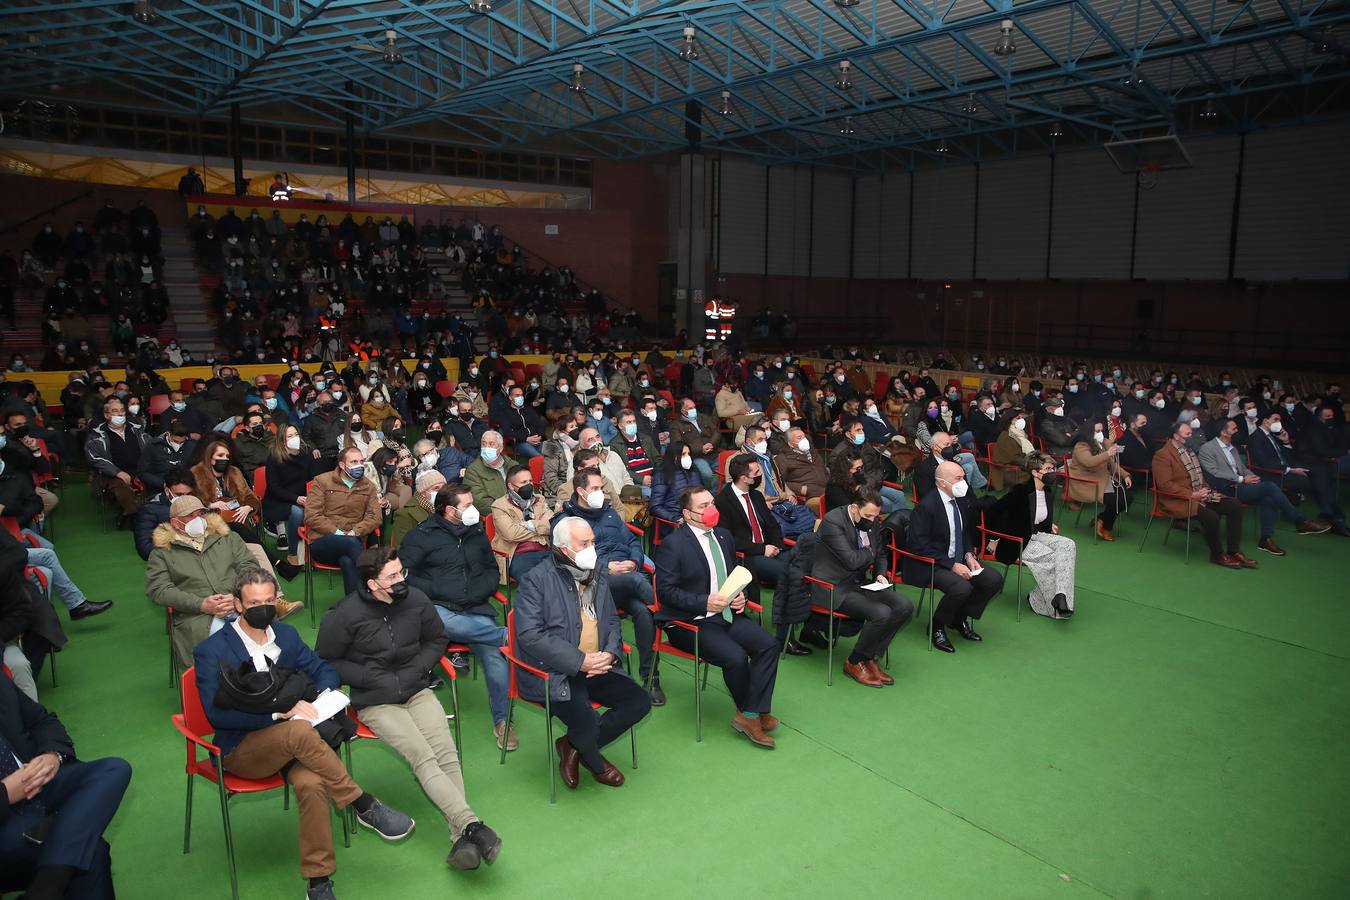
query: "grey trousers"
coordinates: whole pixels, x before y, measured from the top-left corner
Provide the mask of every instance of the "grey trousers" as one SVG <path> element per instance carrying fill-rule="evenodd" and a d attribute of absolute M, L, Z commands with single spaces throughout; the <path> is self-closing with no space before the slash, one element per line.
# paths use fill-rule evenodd
<path fill-rule="evenodd" d="M 1056 594 L 1065 594 L 1067 609 L 1074 610 L 1074 581 L 1076 561 L 1076 542 L 1065 536 L 1046 533 L 1034 533 L 1023 549 L 1021 558 L 1035 578 L 1036 586 L 1030 593 L 1029 601 L 1034 613 L 1058 619 L 1059 613 L 1054 609 L 1051 601 Z"/>

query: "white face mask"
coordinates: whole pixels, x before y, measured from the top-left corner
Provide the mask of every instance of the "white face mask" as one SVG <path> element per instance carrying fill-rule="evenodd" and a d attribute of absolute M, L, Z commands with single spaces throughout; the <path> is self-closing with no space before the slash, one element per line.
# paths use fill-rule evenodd
<path fill-rule="evenodd" d="M 480 514 L 477 508 L 471 505 L 467 508 L 460 511 L 460 515 L 461 523 L 466 526 L 472 526 L 478 524 L 480 520 Z"/>
<path fill-rule="evenodd" d="M 592 509 L 599 509 L 603 507 L 606 498 L 603 490 L 598 489 L 588 493 L 585 498 L 587 505 Z"/>
<path fill-rule="evenodd" d="M 692 458 L 689 456 L 682 456 L 680 462 L 682 469 L 686 470 L 690 470 L 692 466 Z"/>
<path fill-rule="evenodd" d="M 968 491 L 968 484 L 964 479 L 950 485 L 950 489 L 951 495 L 955 498 L 960 498 L 965 497 Z"/>
<path fill-rule="evenodd" d="M 810 441 L 804 437 L 797 442 L 797 448 L 799 451 L 806 452 L 810 449 Z"/>
<path fill-rule="evenodd" d="M 286 446 L 288 450 L 297 451 L 301 448 L 301 440 L 299 436 L 289 436 L 286 440 Z"/>
<path fill-rule="evenodd" d="M 1063 407 L 1057 407 L 1052 410 L 1052 413 L 1057 416 L 1062 417 L 1066 414 L 1065 413 Z"/>
<path fill-rule="evenodd" d="M 1021 418 L 1018 418 L 1013 421 L 1012 426 L 1014 429 L 1021 430 L 1025 429 L 1025 420 Z"/>
<path fill-rule="evenodd" d="M 1269 427 L 1269 432 L 1277 434 L 1282 431 L 1282 422 L 1278 421 L 1273 421 Z"/>
<path fill-rule="evenodd" d="M 421 456 L 421 461 L 425 466 L 430 467 L 434 466 L 438 460 L 439 454 L 435 451 L 429 451 Z"/>
<path fill-rule="evenodd" d="M 1153 401 L 1153 406 L 1158 409 L 1164 409 L 1166 404 L 1165 400 L 1160 398 Z"/>
<path fill-rule="evenodd" d="M 125 425 L 126 421 L 126 415 L 115 415 L 111 417 L 111 424 L 115 427 L 121 427 Z"/>
<path fill-rule="evenodd" d="M 1103 443 L 1105 438 L 1104 433 L 1097 430 L 1094 434 L 1094 438 L 1097 443 Z"/>
<path fill-rule="evenodd" d="M 1122 411 L 1120 407 L 1113 407 L 1111 410 L 1111 417 L 1116 418 L 1120 417 Z"/>
<path fill-rule="evenodd" d="M 185 533 L 191 538 L 198 539 L 204 536 L 207 530 L 207 524 L 204 517 L 198 517 L 185 524 L 184 529 Z"/>
<path fill-rule="evenodd" d="M 759 441 L 752 445 L 751 448 L 757 455 L 764 455 L 767 451 L 767 442 L 763 441 Z"/>
<path fill-rule="evenodd" d="M 776 422 L 776 426 L 780 432 L 786 433 L 791 428 L 791 421 L 788 419 L 781 419 Z"/>
<path fill-rule="evenodd" d="M 586 571 L 591 571 L 596 567 L 597 561 L 597 552 L 595 546 L 591 545 L 576 553 L 572 563 L 579 569 Z"/>
<path fill-rule="evenodd" d="M 1244 411 L 1247 418 L 1254 420 L 1258 418 L 1258 410 L 1255 408 L 1251 408 Z"/>

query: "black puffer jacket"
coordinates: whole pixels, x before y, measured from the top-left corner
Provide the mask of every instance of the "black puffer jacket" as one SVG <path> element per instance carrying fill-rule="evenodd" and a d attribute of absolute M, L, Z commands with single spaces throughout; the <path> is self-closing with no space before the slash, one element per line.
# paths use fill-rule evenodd
<path fill-rule="evenodd" d="M 376 598 L 362 585 L 323 616 L 314 649 L 338 674 L 342 682 L 350 686 L 351 701 L 357 708 L 371 705 L 402 703 L 430 685 L 432 668 L 445 650 L 446 640 L 440 619 L 426 594 L 413 587 L 405 600 L 387 604 Z"/>
<path fill-rule="evenodd" d="M 808 585 L 803 580 L 803 576 L 811 574 L 816 548 L 820 538 L 814 530 L 798 536 L 794 551 L 790 554 L 785 575 L 779 579 L 774 593 L 772 621 L 776 624 L 796 624 L 807 621 L 812 600 Z"/>
<path fill-rule="evenodd" d="M 480 615 L 495 619 L 498 612 L 491 599 L 499 584 L 499 571 L 482 523 L 469 527 L 451 524 L 442 516 L 432 515 L 402 538 L 398 549 L 400 558 L 408 570 L 409 584 L 428 595 L 434 603 L 458 613 Z"/>

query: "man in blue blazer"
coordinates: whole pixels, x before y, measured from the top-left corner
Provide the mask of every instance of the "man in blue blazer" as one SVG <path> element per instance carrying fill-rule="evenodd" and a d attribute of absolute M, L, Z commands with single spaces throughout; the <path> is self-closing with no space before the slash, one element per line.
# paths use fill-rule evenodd
<path fill-rule="evenodd" d="M 195 678 L 203 709 L 213 727 L 225 770 L 246 778 L 266 778 L 282 772 L 297 796 L 300 818 L 299 841 L 302 875 L 309 880 L 308 899 L 329 900 L 334 897 L 331 876 L 336 869 L 328 804 L 330 795 L 338 810 L 354 805 L 358 821 L 387 840 L 398 840 L 413 831 L 414 820 L 367 794 L 352 780 L 338 756 L 314 728 L 318 713 L 310 702 L 300 700 L 287 712 L 254 713 L 224 708 L 216 704 L 222 666 L 231 673 L 250 661 L 259 672 L 272 667 L 292 669 L 308 674 L 319 692 L 340 687 L 339 675 L 306 645 L 292 626 L 275 622 L 277 583 L 271 573 L 250 567 L 239 572 L 234 601 L 239 617 L 199 644 L 194 652 Z"/>
<path fill-rule="evenodd" d="M 695 633 L 680 623 L 697 626 L 697 656 L 722 670 L 724 681 L 738 709 L 730 726 L 758 746 L 773 748 L 776 742 L 767 734 L 780 724 L 770 712 L 780 645 L 770 633 L 744 615 L 746 600 L 744 592 L 728 598 L 716 592 L 730 570 L 736 566 L 735 546 L 729 531 L 717 527 L 720 515 L 711 492 L 702 486 L 682 490 L 679 502 L 684 525 L 663 539 L 656 556 L 656 595 L 661 605 L 655 616 L 673 645 L 688 653 L 695 653 Z"/>
<path fill-rule="evenodd" d="M 935 490 L 923 497 L 912 515 L 908 533 L 907 548 L 910 553 L 934 559 L 936 564 L 931 565 L 904 557 L 902 569 L 904 582 L 916 586 L 931 585 L 944 594 L 935 611 L 931 641 L 937 649 L 950 653 L 956 652 L 946 633 L 946 628 L 955 626 L 964 638 L 973 641 L 982 640 L 969 621 L 980 618 L 989 601 L 1002 589 L 1003 577 L 991 567 L 980 569 L 974 553 L 977 515 L 966 499 L 967 487 L 961 465 L 947 461 L 938 465 L 935 475 Z"/>

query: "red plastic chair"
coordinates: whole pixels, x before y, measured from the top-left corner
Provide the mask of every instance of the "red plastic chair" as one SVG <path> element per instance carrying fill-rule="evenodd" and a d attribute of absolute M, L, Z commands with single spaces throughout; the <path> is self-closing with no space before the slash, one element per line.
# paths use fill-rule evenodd
<path fill-rule="evenodd" d="M 1021 578 L 1024 564 L 1021 560 L 1021 554 L 1026 542 L 1022 538 L 992 530 L 985 526 L 985 513 L 981 509 L 978 527 L 981 537 L 979 550 L 976 554 L 978 561 L 1000 563 L 994 553 L 989 551 L 988 546 L 990 539 L 1010 542 L 1018 545 L 1018 558 L 1012 563 L 1005 564 L 1005 588 L 1007 583 L 1008 570 L 1013 566 L 1018 567 L 1016 594 L 1016 620 L 1020 622 L 1022 599 L 1022 591 Z"/>
<path fill-rule="evenodd" d="M 930 582 L 926 585 L 912 585 L 920 588 L 919 602 L 914 615 L 919 616 L 927 599 L 930 613 L 928 628 L 928 650 L 932 650 L 931 636 L 935 610 L 937 604 L 933 579 L 936 562 L 934 558 L 922 556 L 897 547 L 892 543 L 887 543 L 895 567 L 892 571 L 890 579 L 894 585 L 907 584 L 901 574 L 902 559 L 907 558 L 926 564 L 930 567 Z"/>
<path fill-rule="evenodd" d="M 1152 505 L 1137 552 L 1142 552 L 1149 530 L 1154 519 L 1161 518 L 1182 521 L 1173 517 L 1161 509 L 1160 498 L 1164 497 L 1187 501 L 1187 509 L 1189 513 L 1191 499 L 1189 495 L 1183 495 L 1160 490 L 1156 484 L 1151 484 L 1150 489 L 1152 496 Z M 1184 520 L 1186 524 L 1186 534 L 1185 563 L 1189 565 L 1189 553 L 1192 515 L 1187 515 Z M 1168 528 L 1165 532 L 1163 542 L 1165 546 L 1172 529 Z"/>
<path fill-rule="evenodd" d="M 672 620 L 669 625 L 693 633 L 694 649 L 692 654 L 682 650 L 669 641 L 660 627 L 656 628 L 652 649 L 658 654 L 664 654 L 680 659 L 689 660 L 694 663 L 694 682 L 696 733 L 696 742 L 701 742 L 702 738 L 701 722 L 702 716 L 702 694 L 706 686 L 710 664 L 698 657 L 700 627 L 684 621 Z M 655 593 L 655 585 L 653 582 L 653 591 L 654 601 L 651 607 L 653 616 L 660 611 L 660 602 Z M 702 678 L 699 677 L 700 666 L 702 670 Z"/>
<path fill-rule="evenodd" d="M 1064 483 L 1062 498 L 1066 506 L 1072 501 L 1070 490 L 1071 484 L 1076 483 L 1090 487 L 1093 493 L 1093 541 L 1096 542 L 1097 536 L 1095 524 L 1098 518 L 1100 506 L 1097 496 L 1097 483 L 1092 480 L 1080 478 L 1073 475 L 1071 461 L 1066 461 L 1064 472 Z M 1075 525 L 1081 525 L 1081 515 L 1083 508 L 1080 502 L 1075 521 Z"/>
<path fill-rule="evenodd" d="M 730 460 L 745 451 L 734 449 L 732 450 L 721 450 L 718 455 L 717 464 L 715 475 L 717 482 L 717 491 L 728 483 L 728 475 L 727 468 Z"/>
<path fill-rule="evenodd" d="M 847 615 L 834 608 L 834 597 L 835 585 L 809 575 L 804 575 L 803 580 L 808 586 L 814 584 L 829 590 L 830 594 L 829 607 L 822 606 L 812 601 L 809 608 L 811 613 L 824 616 L 827 620 L 827 686 L 832 686 L 833 662 L 836 633 L 836 623 L 840 620 L 849 619 Z"/>
<path fill-rule="evenodd" d="M 454 392 L 456 385 L 455 383 L 447 380 L 436 381 L 434 387 L 437 393 L 444 399 L 448 399 Z"/>
<path fill-rule="evenodd" d="M 341 566 L 323 564 L 314 560 L 311 548 L 312 540 L 308 525 L 302 525 L 297 529 L 298 537 L 305 547 L 305 601 L 309 609 L 311 617 L 311 625 L 317 625 L 317 615 L 315 607 L 313 580 L 313 574 L 317 571 L 341 574 Z"/>
<path fill-rule="evenodd" d="M 252 485 L 254 494 L 261 500 L 265 497 L 267 484 L 265 466 L 259 466 L 255 471 Z"/>
<path fill-rule="evenodd" d="M 549 688 L 550 674 L 521 661 L 516 650 L 514 626 L 514 611 L 507 613 L 507 646 L 500 648 L 503 655 L 508 660 L 509 672 L 508 695 L 508 713 L 505 722 L 505 733 L 509 733 L 512 726 L 515 701 L 519 700 L 544 711 L 546 719 L 546 766 L 548 770 L 550 804 L 556 803 L 556 789 L 554 777 L 554 743 L 552 731 L 552 714 Z M 543 693 L 544 701 L 540 703 L 521 696 L 518 686 L 518 670 L 522 670 L 544 682 Z M 635 729 L 630 729 L 632 768 L 637 769 Z M 624 666 L 631 671 L 630 657 L 631 649 L 625 642 L 622 646 L 625 657 Z M 499 763 L 504 765 L 507 758 L 504 740 Z M 592 701 L 592 708 L 601 709 L 601 704 Z"/>
<path fill-rule="evenodd" d="M 543 487 L 544 458 L 541 456 L 530 457 L 528 462 L 532 483 L 537 488 Z"/>
<path fill-rule="evenodd" d="M 194 777 L 201 777 L 217 785 L 219 790 L 224 836 L 229 870 L 232 898 L 238 900 L 238 882 L 228 802 L 233 795 L 265 792 L 282 788 L 284 809 L 289 807 L 289 791 L 286 781 L 278 774 L 258 779 L 249 779 L 223 771 L 221 750 L 207 739 L 216 731 L 207 718 L 200 699 L 195 681 L 195 668 L 188 668 L 180 678 L 181 712 L 170 717 L 173 725 L 186 740 L 186 762 L 187 786 L 184 828 L 184 853 L 189 853 Z M 346 846 L 350 844 L 346 817 L 340 814 Z M 205 757 L 198 756 L 198 748 L 207 752 Z"/>
<path fill-rule="evenodd" d="M 157 394 L 151 396 L 148 401 L 147 408 L 149 418 L 152 420 L 156 419 L 170 407 L 170 400 L 167 394 Z"/>
<path fill-rule="evenodd" d="M 445 652 L 449 654 L 464 654 L 470 659 L 471 675 L 475 680 L 477 677 L 477 662 L 471 646 L 465 643 L 449 642 Z M 499 591 L 494 593 L 493 598 L 502 604 L 509 614 L 511 607 L 510 600 Z"/>

